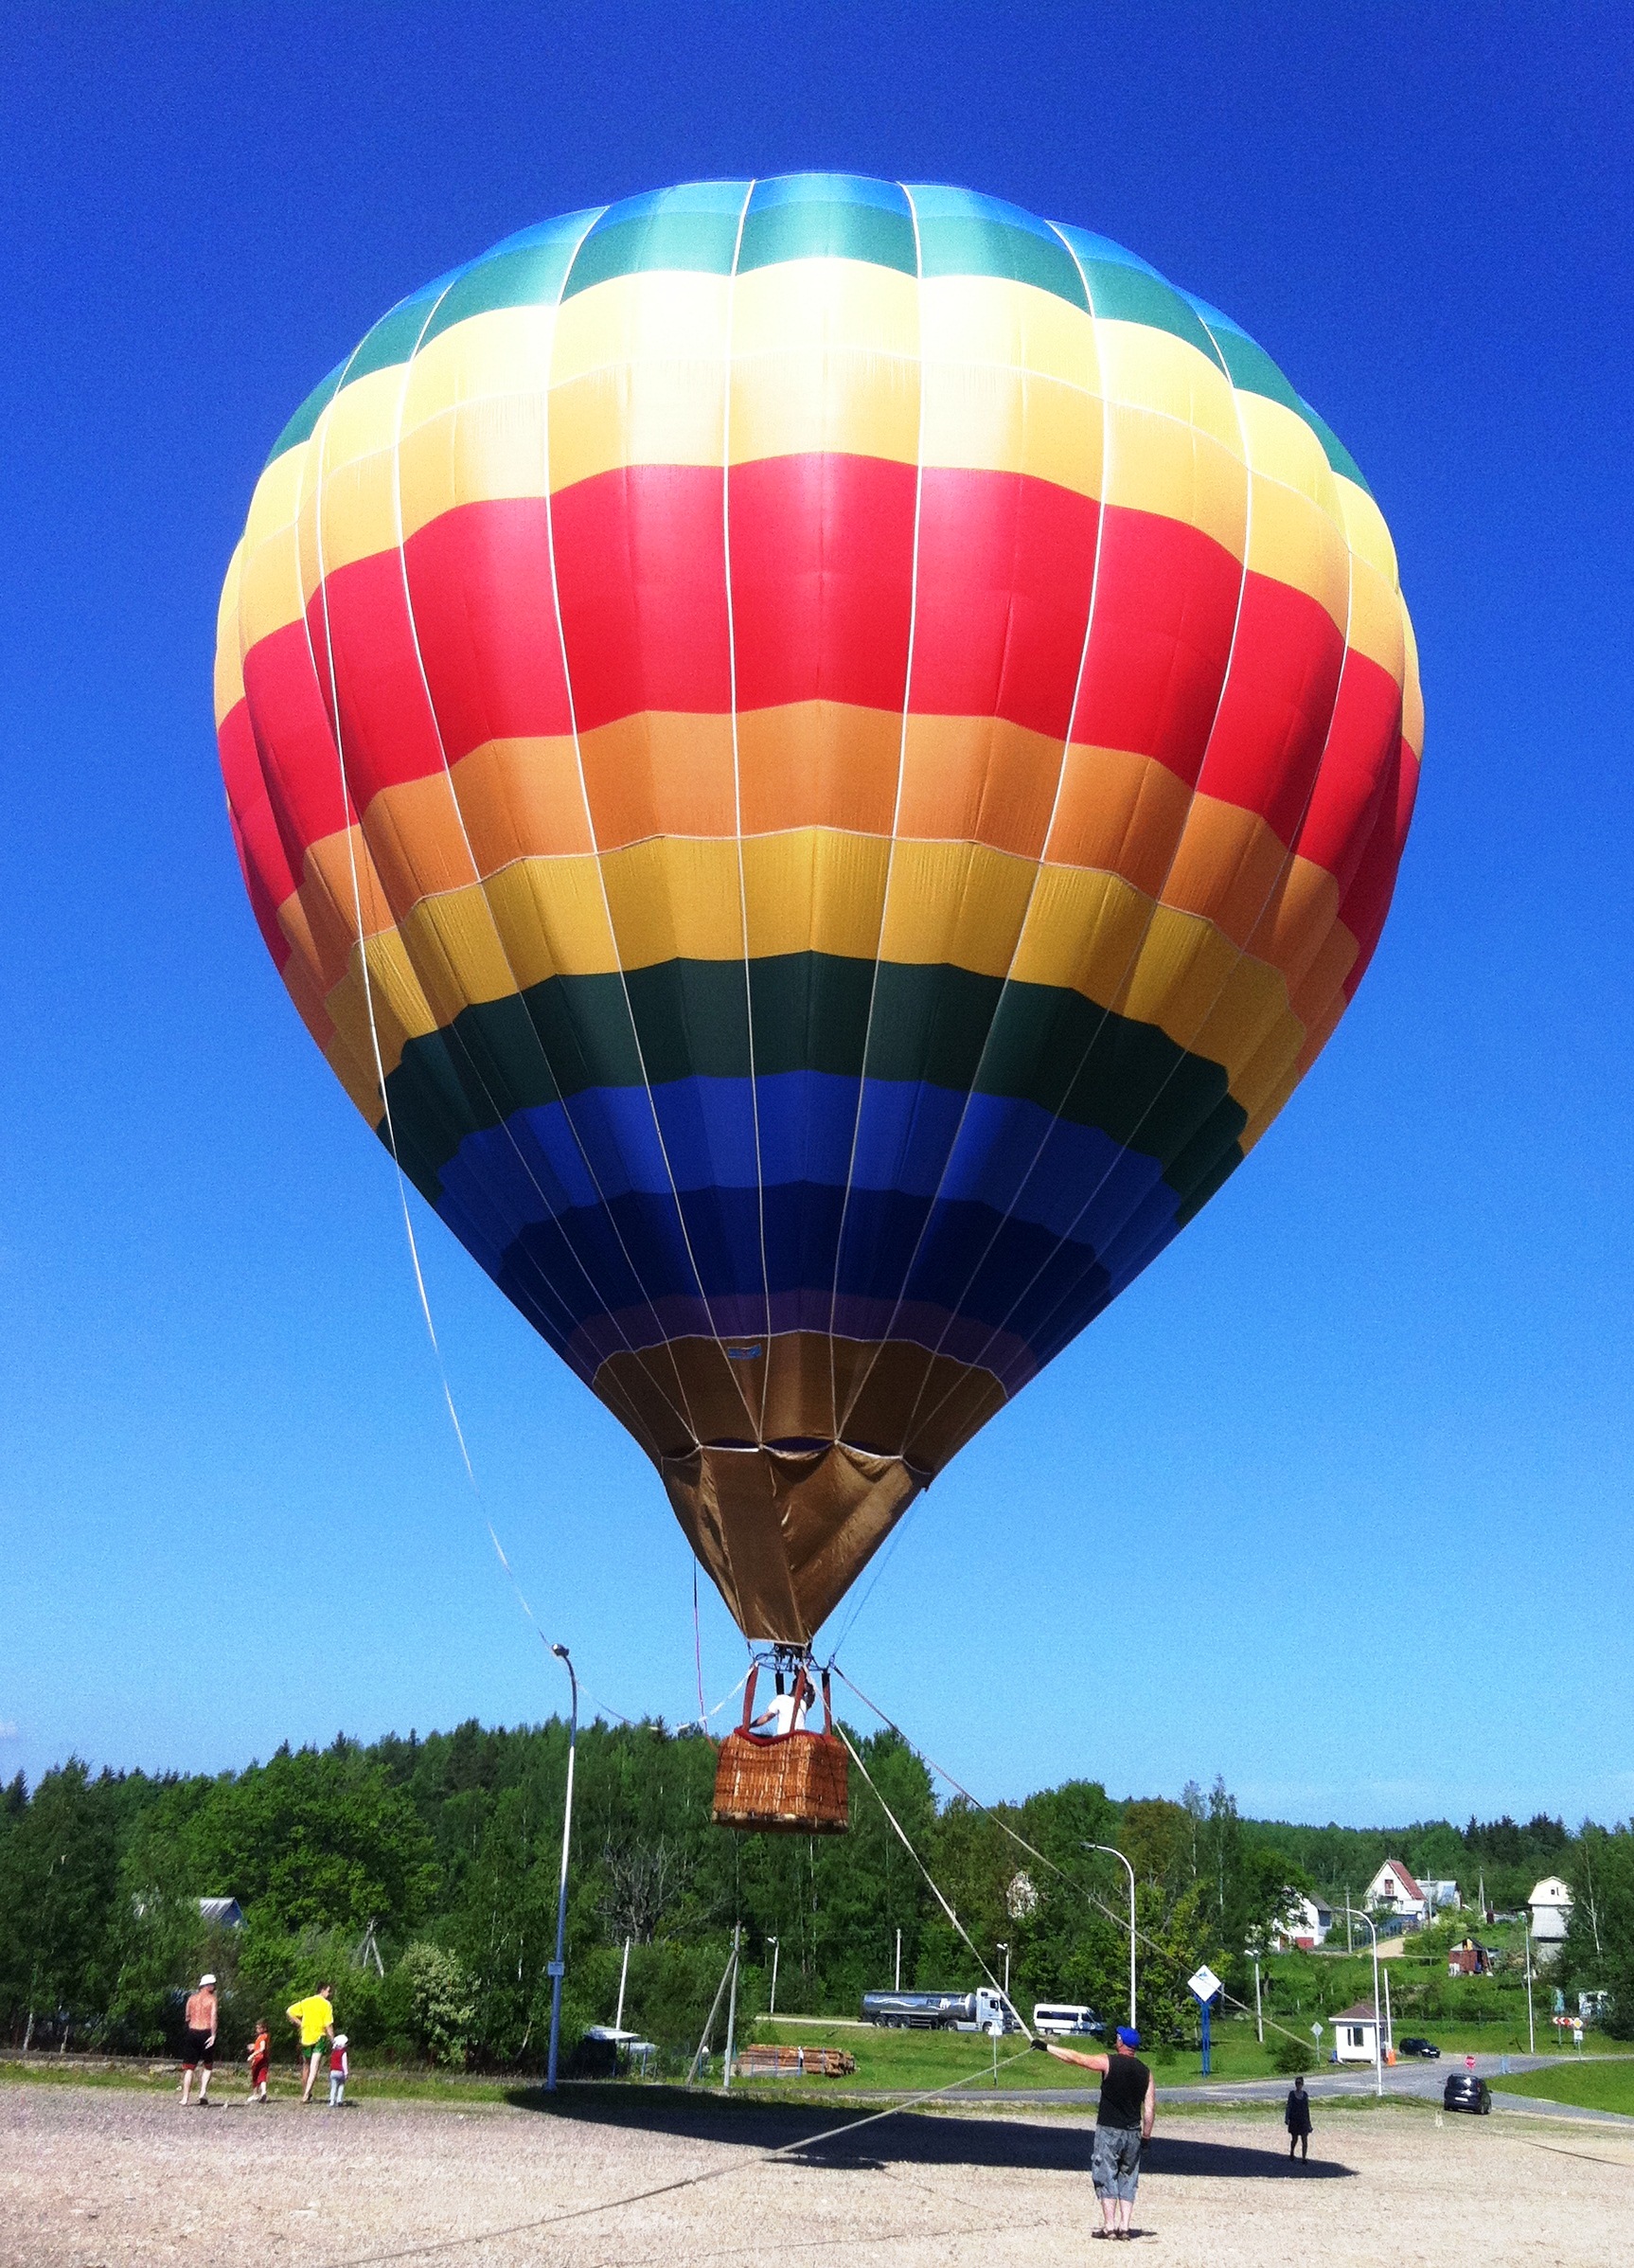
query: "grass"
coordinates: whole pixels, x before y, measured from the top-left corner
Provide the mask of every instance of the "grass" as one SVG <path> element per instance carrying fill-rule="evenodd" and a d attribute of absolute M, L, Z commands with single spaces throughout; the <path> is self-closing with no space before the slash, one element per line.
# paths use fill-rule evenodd
<path fill-rule="evenodd" d="M 1559 2067 L 1535 2071 L 1491 2081 L 1495 2091 L 1535 2097 L 1593 2110 L 1634 2116 L 1634 2061 L 1619 2063 L 1594 2063 L 1573 2056 L 1569 2060 L 1563 2056 Z"/>

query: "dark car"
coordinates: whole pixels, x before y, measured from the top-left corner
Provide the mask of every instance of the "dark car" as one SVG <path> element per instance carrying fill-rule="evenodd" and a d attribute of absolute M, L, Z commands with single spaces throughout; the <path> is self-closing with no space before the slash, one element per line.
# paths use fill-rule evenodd
<path fill-rule="evenodd" d="M 1444 2092 L 1444 2103 L 1447 2110 L 1481 2116 L 1490 2115 L 1492 2105 L 1491 2091 L 1485 2080 L 1467 2070 L 1450 2073 L 1447 2080 Z"/>
<path fill-rule="evenodd" d="M 1412 2036 L 1401 2039 L 1397 2044 L 1397 2051 L 1400 2055 L 1426 2060 L 1439 2060 L 1442 2052 L 1439 2046 L 1430 2039 L 1419 2036 Z"/>

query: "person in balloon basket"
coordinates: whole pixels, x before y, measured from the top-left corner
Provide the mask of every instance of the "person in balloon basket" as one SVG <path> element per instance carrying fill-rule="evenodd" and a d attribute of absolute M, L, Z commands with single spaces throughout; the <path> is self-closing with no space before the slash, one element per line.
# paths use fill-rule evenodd
<path fill-rule="evenodd" d="M 184 2107 L 187 2104 L 195 2069 L 199 2072 L 199 2107 L 206 2107 L 208 2088 L 213 2072 L 218 2022 L 217 1978 L 212 1973 L 204 1973 L 194 1991 L 187 1998 L 185 2009 L 186 2033 L 182 2069 L 181 2102 Z"/>
<path fill-rule="evenodd" d="M 337 2032 L 333 2038 L 329 2059 L 329 2107 L 344 2107 L 346 2083 L 350 2072 L 346 2034 Z"/>
<path fill-rule="evenodd" d="M 1308 2144 L 1312 2127 L 1310 2098 L 1305 2089 L 1303 2075 L 1296 2075 L 1285 2107 L 1285 2124 L 1289 2134 L 1289 2162 L 1293 2162 L 1297 2149 L 1302 2163 L 1308 2159 Z"/>
<path fill-rule="evenodd" d="M 292 2005 L 286 2011 L 288 2020 L 298 2028 L 300 2056 L 307 2067 L 301 2100 L 305 2103 L 310 2100 L 318 2072 L 326 2040 L 333 2036 L 332 1987 L 325 1983 L 315 1993 Z"/>
<path fill-rule="evenodd" d="M 1095 2239 L 1129 2240 L 1143 2149 L 1151 2136 L 1155 2118 L 1155 2079 L 1139 2056 L 1140 2037 L 1135 2027 L 1126 2026 L 1117 2028 L 1115 2053 L 1086 2055 L 1037 2038 L 1032 2045 L 1061 2060 L 1103 2075 L 1091 2163 L 1092 2177 L 1102 2210 L 1103 2226 L 1091 2232 Z"/>

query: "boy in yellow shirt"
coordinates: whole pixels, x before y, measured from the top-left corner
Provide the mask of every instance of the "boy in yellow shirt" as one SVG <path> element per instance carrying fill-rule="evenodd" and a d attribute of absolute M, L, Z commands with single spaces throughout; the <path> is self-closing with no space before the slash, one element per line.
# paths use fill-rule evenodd
<path fill-rule="evenodd" d="M 310 2099 L 319 2068 L 325 2041 L 333 2031 L 332 1987 L 324 1983 L 315 1994 L 291 2005 L 286 2012 L 288 2019 L 298 2027 L 301 2058 L 308 2065 L 302 2096 L 303 2104 Z"/>

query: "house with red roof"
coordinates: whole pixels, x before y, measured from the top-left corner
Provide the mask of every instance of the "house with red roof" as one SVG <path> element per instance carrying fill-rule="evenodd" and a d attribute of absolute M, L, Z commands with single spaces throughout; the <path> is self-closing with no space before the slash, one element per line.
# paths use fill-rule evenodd
<path fill-rule="evenodd" d="M 1363 1902 L 1370 1912 L 1386 1913 L 1421 1922 L 1429 1917 L 1429 1902 L 1425 1892 L 1401 1861 L 1392 1858 L 1384 1862 L 1367 1887 Z"/>

